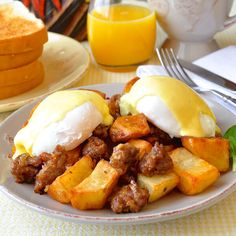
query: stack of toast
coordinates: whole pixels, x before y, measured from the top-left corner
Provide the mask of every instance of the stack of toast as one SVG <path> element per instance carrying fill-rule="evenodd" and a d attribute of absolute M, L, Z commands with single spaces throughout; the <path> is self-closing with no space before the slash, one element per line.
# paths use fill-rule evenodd
<path fill-rule="evenodd" d="M 38 59 L 41 55 L 43 51 L 43 45 L 47 42 L 48 38 L 47 30 L 43 22 L 35 17 L 21 2 L 15 1 L 7 3 L 0 3 L 0 99 L 2 99 L 18 95 L 35 87 L 43 81 L 44 75 L 44 69 L 42 64 Z"/>

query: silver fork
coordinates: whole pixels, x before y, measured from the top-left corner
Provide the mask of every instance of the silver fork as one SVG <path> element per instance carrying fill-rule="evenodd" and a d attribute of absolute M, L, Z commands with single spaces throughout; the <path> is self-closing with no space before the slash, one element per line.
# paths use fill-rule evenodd
<path fill-rule="evenodd" d="M 162 50 L 156 49 L 159 60 L 160 60 L 161 64 L 164 68 L 169 76 L 176 78 L 182 81 L 192 88 L 197 92 L 209 92 L 223 100 L 225 102 L 236 107 L 236 99 L 213 89 L 207 89 L 200 87 L 192 80 L 178 60 L 172 48 L 170 50 L 166 49 L 160 49 Z"/>

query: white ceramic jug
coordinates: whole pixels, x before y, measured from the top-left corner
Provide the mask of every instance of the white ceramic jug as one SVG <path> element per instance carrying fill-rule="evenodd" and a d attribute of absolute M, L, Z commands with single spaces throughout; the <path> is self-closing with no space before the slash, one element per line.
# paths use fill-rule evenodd
<path fill-rule="evenodd" d="M 218 47 L 216 43 L 213 39 L 214 35 L 218 32 L 221 31 L 236 22 L 236 16 L 229 17 L 229 13 L 233 3 L 233 0 L 148 0 L 151 7 L 156 10 L 158 22 L 167 33 L 169 35 L 169 39 L 164 43 L 163 47 L 170 47 L 174 48 L 179 57 L 191 61 L 209 53 L 210 52 L 216 50 Z"/>

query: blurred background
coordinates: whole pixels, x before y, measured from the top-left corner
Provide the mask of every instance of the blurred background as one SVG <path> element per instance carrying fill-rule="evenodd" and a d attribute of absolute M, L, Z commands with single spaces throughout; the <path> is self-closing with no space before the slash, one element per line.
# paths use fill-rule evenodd
<path fill-rule="evenodd" d="M 36 16 L 42 19 L 46 25 L 48 30 L 52 32 L 60 33 L 74 38 L 78 40 L 78 41 L 82 41 L 87 39 L 87 31 L 86 27 L 87 13 L 89 5 L 89 0 L 19 0 L 33 12 L 34 12 Z"/>

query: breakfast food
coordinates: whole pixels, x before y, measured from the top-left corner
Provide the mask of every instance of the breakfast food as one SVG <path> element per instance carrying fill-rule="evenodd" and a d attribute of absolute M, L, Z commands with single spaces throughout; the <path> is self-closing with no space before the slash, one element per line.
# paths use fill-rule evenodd
<path fill-rule="evenodd" d="M 52 153 L 58 144 L 64 147 L 66 151 L 72 150 L 90 137 L 95 128 L 101 124 L 108 126 L 112 123 L 113 119 L 109 112 L 108 106 L 103 98 L 95 92 L 84 90 L 69 90 L 67 91 L 62 91 L 56 92 L 44 99 L 35 109 L 26 126 L 21 129 L 14 138 L 15 150 L 13 157 L 13 159 L 22 154 L 27 153 L 31 156 L 37 156 L 44 152 Z"/>
<path fill-rule="evenodd" d="M 78 185 L 71 189 L 71 202 L 72 206 L 81 210 L 92 209 L 99 209 L 103 208 L 106 202 L 108 197 L 111 193 L 113 189 L 118 181 L 119 175 L 116 169 L 110 165 L 108 161 L 104 160 L 100 160 L 90 175 L 86 178 Z"/>
<path fill-rule="evenodd" d="M 137 179 L 137 181 L 140 186 L 145 188 L 148 189 L 149 193 L 149 197 L 148 202 L 153 202 L 157 200 L 168 193 L 176 187 L 179 182 L 179 176 L 173 172 L 162 175 L 155 175 L 151 177 L 146 176 L 141 174 L 138 174 Z"/>
<path fill-rule="evenodd" d="M 43 65 L 37 59 L 42 55 L 44 42 L 45 44 L 48 39 L 47 31 L 42 21 L 38 19 L 31 13 L 28 10 L 23 4 L 17 1 L 8 2 L 0 3 L 0 80 L 0 93 L 1 91 L 0 99 L 11 97 L 27 91 L 37 86 L 43 81 L 44 73 Z"/>
<path fill-rule="evenodd" d="M 0 99 L 2 99 L 14 96 L 29 90 L 35 87 L 40 84 L 43 80 L 44 76 L 44 68 L 41 62 L 37 60 L 33 62 L 24 66 L 15 68 L 8 70 L 0 71 Z"/>
<path fill-rule="evenodd" d="M 181 140 L 184 147 L 192 153 L 197 156 L 198 156 L 214 166 L 221 172 L 226 172 L 229 168 L 229 149 L 230 151 L 229 143 L 227 139 L 217 138 L 214 139 L 210 138 L 200 138 L 186 137 L 182 137 Z"/>
<path fill-rule="evenodd" d="M 176 79 L 165 77 L 154 77 L 148 77 L 144 79 L 137 80 L 131 88 L 129 92 L 123 95 L 120 100 L 121 115 L 143 113 L 149 121 L 173 137 L 189 136 L 200 137 L 205 137 L 214 136 L 217 129 L 215 116 L 211 110 L 199 95 L 192 90 L 187 85 Z"/>
<path fill-rule="evenodd" d="M 34 88 L 40 84 L 43 80 L 44 72 L 42 69 L 39 74 L 35 75 L 36 76 L 29 81 L 30 82 L 26 82 L 19 84 L 13 85 L 1 87 L 0 90 L 0 99 L 3 99 L 18 95 L 18 94 L 23 93 Z"/>
<path fill-rule="evenodd" d="M 48 186 L 47 192 L 51 197 L 58 201 L 62 203 L 69 203 L 71 200 L 71 195 L 70 190 L 76 186 L 80 183 L 91 174 L 94 168 L 94 164 L 90 156 L 84 156 L 72 166 L 67 169 L 63 174 L 57 177 L 54 182 Z"/>
<path fill-rule="evenodd" d="M 227 171 L 229 163 L 229 150 L 228 140 L 221 138 L 219 132 L 215 138 L 215 130 L 218 130 L 215 116 L 206 103 L 189 88 L 175 82 L 173 78 L 165 78 L 173 90 L 168 90 L 166 84 L 167 97 L 157 91 L 152 94 L 152 87 L 159 88 L 152 77 L 140 79 L 127 83 L 123 94 L 113 96 L 106 101 L 103 93 L 89 90 L 70 90 L 57 92 L 47 97 L 36 106 L 22 129 L 15 135 L 12 162 L 12 173 L 16 181 L 22 183 L 34 183 L 34 191 L 41 194 L 46 193 L 55 200 L 65 204 L 69 203 L 75 208 L 82 210 L 101 209 L 108 206 L 114 213 L 138 212 L 149 203 L 152 203 L 175 189 L 186 195 L 194 195 L 200 193 L 216 182 L 220 175 L 220 171 Z M 193 117 L 192 127 L 180 126 L 184 121 L 180 115 L 178 124 L 180 128 L 176 138 L 172 133 L 164 132 L 169 130 L 168 125 L 173 125 L 168 119 L 166 113 L 156 107 L 152 107 L 156 118 L 162 117 L 166 119 L 166 131 L 162 130 L 149 116 L 137 110 L 134 102 L 136 98 L 152 95 L 161 98 L 168 104 L 169 98 L 177 91 L 187 91 L 190 100 L 196 101 L 197 106 L 191 109 Z M 173 112 L 179 102 L 184 112 L 190 107 L 189 103 L 183 102 L 181 96 L 179 101 L 174 100 Z M 205 129 L 206 125 L 201 126 L 201 115 L 207 115 L 211 130 Z M 141 96 L 139 89 L 140 84 L 148 83 L 150 87 L 142 87 Z M 214 153 L 221 153 L 214 159 Z M 167 114 L 173 114 L 172 118 L 177 116 L 169 111 Z M 158 78 L 163 83 L 163 76 Z M 122 116 L 124 110 L 129 112 Z M 188 137 L 182 134 L 188 132 Z"/>
<path fill-rule="evenodd" d="M 193 195 L 201 192 L 205 189 L 210 185 L 216 181 L 220 174 L 216 167 L 213 166 L 199 157 L 195 156 L 184 148 L 178 148 L 173 151 L 170 154 L 171 159 L 173 160 L 175 173 L 181 178 L 178 184 L 180 191 L 188 195 Z"/>
<path fill-rule="evenodd" d="M 40 47 L 30 51 L 22 53 L 14 54 L 9 54 L 1 55 L 0 53 L 0 71 L 8 70 L 20 67 L 25 65 L 30 64 L 38 59 L 42 54 L 43 50 L 43 46 L 40 46 Z M 3 77 L 1 76 L 0 76 L 1 79 Z"/>
<path fill-rule="evenodd" d="M 45 26 L 41 20 L 36 18 L 22 3 L 17 1 L 12 1 L 14 2 L 2 3 L 0 5 L 0 16 L 1 20 L 0 25 L 4 26 L 0 28 L 0 55 L 22 53 L 34 50 L 36 50 L 42 46 L 48 39 L 47 31 Z"/>

